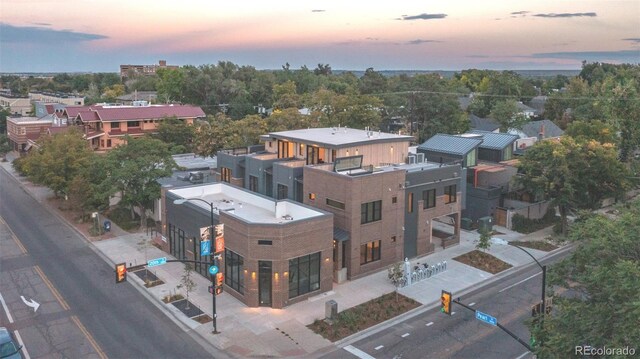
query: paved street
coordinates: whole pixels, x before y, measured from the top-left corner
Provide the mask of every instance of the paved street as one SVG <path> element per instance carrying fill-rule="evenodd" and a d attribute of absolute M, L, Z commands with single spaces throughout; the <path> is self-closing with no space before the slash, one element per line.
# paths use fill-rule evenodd
<path fill-rule="evenodd" d="M 477 320 L 473 312 L 454 303 L 452 309 L 454 313 L 451 317 L 439 312 L 439 307 L 388 328 L 380 332 L 359 340 L 343 349 L 328 354 L 324 358 L 360 357 L 364 359 L 379 358 L 417 359 L 428 358 L 468 358 L 472 359 L 495 358 L 525 359 L 534 357 L 528 350 L 500 329 Z M 461 302 L 492 316 L 496 317 L 501 324 L 525 341 L 529 343 L 529 332 L 524 321 L 530 318 L 532 305 L 540 300 L 541 288 L 541 270 L 537 265 L 526 267 L 499 281 L 470 293 L 461 298 Z M 552 261 L 556 261 L 569 253 L 563 252 L 553 257 Z M 454 291 L 453 298 L 458 298 Z"/>
<path fill-rule="evenodd" d="M 4 309 L 1 318 L 2 325 L 18 330 L 31 357 L 108 358 L 198 358 L 213 357 L 187 332 L 189 328 L 177 325 L 129 283 L 116 285 L 113 268 L 91 248 L 81 236 L 25 193 L 13 178 L 0 169 L 0 209 L 2 241 L 0 276 L 0 292 L 14 323 L 10 323 Z M 22 302 L 20 296 L 37 301 L 42 305 L 36 313 Z"/>

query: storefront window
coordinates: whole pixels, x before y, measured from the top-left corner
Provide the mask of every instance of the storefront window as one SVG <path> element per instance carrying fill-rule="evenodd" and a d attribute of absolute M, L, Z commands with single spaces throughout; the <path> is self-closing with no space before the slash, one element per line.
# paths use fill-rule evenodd
<path fill-rule="evenodd" d="M 289 299 L 320 289 L 320 252 L 308 255 L 289 260 Z"/>

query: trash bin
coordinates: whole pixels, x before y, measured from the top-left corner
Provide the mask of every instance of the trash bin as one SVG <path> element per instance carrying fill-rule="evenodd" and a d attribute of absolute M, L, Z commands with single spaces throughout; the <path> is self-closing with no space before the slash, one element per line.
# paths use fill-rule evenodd
<path fill-rule="evenodd" d="M 468 218 L 462 218 L 461 221 L 461 228 L 465 230 L 471 230 L 472 224 L 473 223 L 472 219 Z"/>
<path fill-rule="evenodd" d="M 479 232 L 484 230 L 488 232 L 492 232 L 493 228 L 493 224 L 492 217 L 488 216 L 486 217 L 479 218 L 478 222 L 479 226 Z"/>
<path fill-rule="evenodd" d="M 105 220 L 104 223 L 104 230 L 105 232 L 109 232 L 111 227 L 111 222 L 109 220 Z"/>
<path fill-rule="evenodd" d="M 329 320 L 333 320 L 337 317 L 338 311 L 337 302 L 334 300 L 330 300 L 325 303 L 325 319 Z"/>

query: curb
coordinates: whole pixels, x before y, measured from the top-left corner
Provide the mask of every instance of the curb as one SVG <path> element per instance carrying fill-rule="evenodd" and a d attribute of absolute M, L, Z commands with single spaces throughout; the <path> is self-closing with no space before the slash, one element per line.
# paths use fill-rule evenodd
<path fill-rule="evenodd" d="M 399 323 L 413 318 L 430 310 L 438 307 L 438 300 L 413 309 L 400 315 L 386 321 L 377 324 L 364 330 L 332 343 L 335 347 L 342 348 L 363 339 L 380 332 Z M 490 278 L 472 285 L 463 289 L 454 296 L 457 298 L 462 297 L 479 289 L 490 285 L 493 283 L 510 275 L 514 272 L 522 270 L 527 270 L 531 267 L 537 266 L 536 262 L 531 262 L 522 266 L 516 267 L 512 267 Z M 572 249 L 574 245 L 570 244 L 550 251 L 545 256 L 540 258 L 539 261 L 544 261 L 563 253 Z"/>
<path fill-rule="evenodd" d="M 204 335 L 193 328 L 191 328 L 179 318 L 177 314 L 165 307 L 161 301 L 151 295 L 141 283 L 135 280 L 129 281 L 136 290 L 141 293 L 144 297 L 161 311 L 173 322 L 181 329 L 185 332 L 194 333 L 200 340 L 195 339 L 212 355 L 219 355 L 223 352 L 228 355 L 226 352 L 212 344 Z M 48 211 L 58 218 L 65 226 L 69 228 L 85 241 L 89 248 L 108 264 L 115 266 L 115 263 L 108 257 L 97 247 L 80 231 L 72 225 L 52 207 L 47 203 L 39 201 L 30 190 L 26 187 L 22 181 L 11 172 L 4 168 L 4 166 L 0 166 L 0 169 L 6 173 L 14 179 L 23 191 L 37 202 L 48 209 Z"/>

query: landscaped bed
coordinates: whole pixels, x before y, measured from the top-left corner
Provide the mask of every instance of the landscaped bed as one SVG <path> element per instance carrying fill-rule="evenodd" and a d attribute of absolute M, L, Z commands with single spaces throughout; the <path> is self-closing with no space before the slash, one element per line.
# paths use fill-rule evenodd
<path fill-rule="evenodd" d="M 419 307 L 421 304 L 412 299 L 395 292 L 393 292 L 345 310 L 339 313 L 333 324 L 329 324 L 323 320 L 319 319 L 307 326 L 316 333 L 321 335 L 332 342 L 346 337 L 397 316 L 410 310 Z"/>
<path fill-rule="evenodd" d="M 522 247 L 530 248 L 534 249 L 548 252 L 554 250 L 558 248 L 556 245 L 543 241 L 513 241 L 508 243 L 511 245 L 516 245 Z"/>
<path fill-rule="evenodd" d="M 497 258 L 490 254 L 478 250 L 474 250 L 453 258 L 453 259 L 462 263 L 482 270 L 490 273 L 495 274 L 505 270 L 513 266 Z"/>

